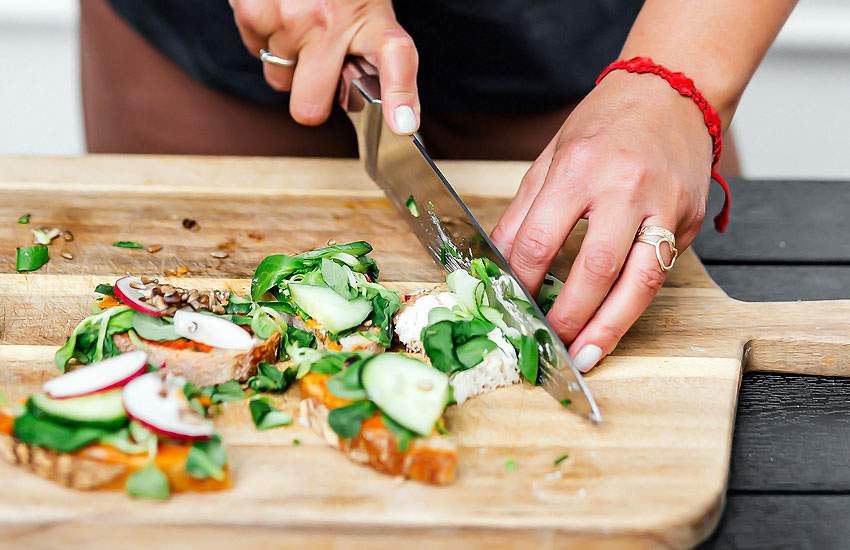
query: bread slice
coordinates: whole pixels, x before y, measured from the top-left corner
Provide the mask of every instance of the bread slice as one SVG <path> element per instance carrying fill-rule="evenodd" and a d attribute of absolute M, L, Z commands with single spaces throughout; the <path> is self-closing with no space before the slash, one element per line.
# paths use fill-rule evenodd
<path fill-rule="evenodd" d="M 330 376 L 311 372 L 301 379 L 301 414 L 309 420 L 311 427 L 325 439 L 331 446 L 340 450 L 354 462 L 370 466 L 378 471 L 436 485 L 445 485 L 454 481 L 457 461 L 457 448 L 452 440 L 436 431 L 427 437 L 415 438 L 404 451 L 399 450 L 396 435 L 383 424 L 380 411 L 364 421 L 361 430 L 355 437 L 348 439 L 340 438 L 329 425 L 327 419 L 330 410 L 351 403 L 332 394 L 326 389 L 326 381 Z"/>
<path fill-rule="evenodd" d="M 275 363 L 281 335 L 275 331 L 267 340 L 259 342 L 251 350 L 231 350 L 211 347 L 193 343 L 181 349 L 168 342 L 158 342 L 138 338 L 146 345 L 149 363 L 158 366 L 162 366 L 175 375 L 184 377 L 196 385 L 203 386 L 219 384 L 234 379 L 243 382 L 257 373 L 257 367 L 260 362 Z M 123 353 L 138 349 L 126 332 L 112 336 L 117 348 Z"/>
<path fill-rule="evenodd" d="M 456 402 L 461 405 L 470 397 L 521 382 L 516 351 L 504 337 L 500 329 L 496 328 L 487 336 L 499 347 L 485 356 L 483 361 L 474 367 L 454 374 L 450 380 Z M 430 364 L 420 337 L 422 331 L 427 325 L 429 312 L 436 307 L 445 307 L 450 309 L 458 303 L 458 299 L 444 283 L 429 289 L 424 289 L 408 296 L 395 316 L 396 338 L 406 352 L 413 354 Z"/>

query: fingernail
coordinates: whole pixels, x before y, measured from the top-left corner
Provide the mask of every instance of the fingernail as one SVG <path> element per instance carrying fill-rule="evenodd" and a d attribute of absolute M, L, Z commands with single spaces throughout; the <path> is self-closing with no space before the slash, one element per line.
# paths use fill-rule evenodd
<path fill-rule="evenodd" d="M 411 134 L 416 131 L 417 125 L 416 115 L 411 107 L 406 105 L 401 105 L 394 110 L 394 118 L 396 129 L 399 133 Z"/>
<path fill-rule="evenodd" d="M 588 344 L 581 348 L 574 358 L 575 365 L 580 371 L 585 372 L 589 370 L 598 362 L 602 355 L 602 351 L 600 347 L 592 344 Z"/>

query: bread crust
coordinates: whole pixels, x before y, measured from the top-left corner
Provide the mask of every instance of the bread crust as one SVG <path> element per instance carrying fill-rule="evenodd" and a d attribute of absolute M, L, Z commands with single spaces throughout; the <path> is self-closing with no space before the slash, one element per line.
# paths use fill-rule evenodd
<path fill-rule="evenodd" d="M 146 341 L 149 362 L 154 365 L 163 366 L 175 375 L 184 377 L 196 385 L 205 386 L 218 384 L 234 379 L 243 382 L 257 373 L 257 367 L 260 362 L 275 363 L 281 335 L 276 331 L 268 339 L 259 343 L 249 350 L 230 350 L 215 348 L 208 352 L 185 349 L 177 349 L 151 341 Z M 123 353 L 139 349 L 126 333 L 113 335 L 113 340 L 118 348 Z"/>
<path fill-rule="evenodd" d="M 301 380 L 301 413 L 309 420 L 311 427 L 333 447 L 338 449 L 355 462 L 369 466 L 381 472 L 435 485 L 451 484 L 455 478 L 457 459 L 457 448 L 452 440 L 435 432 L 427 437 L 414 438 L 405 451 L 399 450 L 397 436 L 384 425 L 379 412 L 364 421 L 361 430 L 354 438 L 341 439 L 328 424 L 329 405 L 332 409 L 347 403 L 327 393 L 325 385 L 326 375 L 309 373 Z"/>

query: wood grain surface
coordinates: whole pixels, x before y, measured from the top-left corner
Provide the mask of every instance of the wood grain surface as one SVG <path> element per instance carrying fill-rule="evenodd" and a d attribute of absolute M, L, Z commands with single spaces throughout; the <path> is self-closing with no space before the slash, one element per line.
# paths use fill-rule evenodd
<path fill-rule="evenodd" d="M 709 279 L 695 255 L 686 252 L 650 309 L 605 362 L 586 377 L 606 419 L 598 428 L 564 412 L 544 391 L 526 385 L 493 392 L 451 411 L 448 421 L 461 449 L 458 483 L 439 489 L 391 479 L 349 463 L 301 426 L 256 433 L 243 403 L 230 404 L 218 423 L 231 452 L 236 487 L 220 495 L 181 495 L 164 504 L 133 501 L 122 494 L 71 492 L 0 464 L 0 482 L 14 497 L 0 501 L 0 548 L 151 548 L 179 538 L 183 547 L 227 548 L 238 545 L 388 548 L 425 540 L 433 547 L 544 548 L 688 548 L 704 538 L 717 522 L 724 498 L 734 414 L 742 369 L 844 375 L 850 364 L 850 337 L 836 326 L 850 311 L 847 302 L 749 304 L 730 299 Z M 301 251 L 327 242 L 364 239 L 374 244 L 383 279 L 406 289 L 443 278 L 378 190 L 353 161 L 114 156 L 63 159 L 0 158 L 0 236 L 0 386 L 13 397 L 22 396 L 56 373 L 51 361 L 53 351 L 87 311 L 95 283 L 111 281 L 125 272 L 156 274 L 181 267 L 189 269 L 180 286 L 245 289 L 253 267 L 268 253 Z M 445 171 L 486 227 L 494 224 L 526 167 L 519 163 L 445 163 Z M 14 247 L 29 243 L 31 226 L 70 228 L 76 240 L 52 244 L 50 263 L 32 275 L 14 273 Z M 158 254 L 110 247 L 117 239 L 164 245 Z M 563 275 L 579 243 L 580 231 L 569 242 L 555 269 Z M 202 229 L 190 233 L 180 223 L 185 216 L 196 220 Z M 33 213 L 30 227 L 13 223 L 26 210 Z M 216 261 L 209 252 L 226 250 L 230 257 Z M 571 457 L 557 468 L 551 462 L 566 452 Z M 63 246 L 75 256 L 70 262 L 58 256 Z M 504 469 L 508 458 L 516 461 L 515 472 Z"/>

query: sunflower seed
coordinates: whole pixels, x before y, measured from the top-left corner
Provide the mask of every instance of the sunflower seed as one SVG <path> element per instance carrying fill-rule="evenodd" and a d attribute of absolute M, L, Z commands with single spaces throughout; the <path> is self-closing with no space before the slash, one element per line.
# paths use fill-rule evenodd
<path fill-rule="evenodd" d="M 58 237 L 62 234 L 61 230 L 57 228 L 51 228 L 47 233 L 48 238 L 52 241 L 54 239 Z"/>
<path fill-rule="evenodd" d="M 196 300 L 192 299 L 194 300 L 189 300 L 188 303 L 195 311 L 199 310 L 201 308 L 201 304 Z"/>
<path fill-rule="evenodd" d="M 147 251 L 152 254 L 157 252 L 161 250 L 162 246 L 158 244 L 153 244 L 155 245 L 151 245 L 146 248 Z"/>
<path fill-rule="evenodd" d="M 158 279 L 156 278 L 145 276 L 141 276 L 141 281 L 146 284 L 154 283 L 154 284 L 158 283 Z"/>
<path fill-rule="evenodd" d="M 208 304 L 209 300 L 209 296 L 206 294 L 204 294 L 199 297 L 195 296 L 195 299 L 197 299 L 203 304 Z"/>
<path fill-rule="evenodd" d="M 64 259 L 68 260 L 72 260 L 73 259 L 73 255 L 69 252 L 62 252 L 61 255 Z"/>
<path fill-rule="evenodd" d="M 220 259 L 224 259 L 229 256 L 227 252 L 221 251 L 214 251 L 209 254 L 214 258 Z"/>
<path fill-rule="evenodd" d="M 225 312 L 224 308 L 221 305 L 217 305 L 209 309 L 214 313 L 219 314 L 224 314 Z"/>
<path fill-rule="evenodd" d="M 130 281 L 129 285 L 130 287 L 135 289 L 140 290 L 144 288 L 144 285 L 141 284 L 136 282 L 137 281 Z"/>
<path fill-rule="evenodd" d="M 170 305 L 180 303 L 180 299 L 178 295 L 175 293 L 163 297 L 164 301 L 164 302 Z"/>
<path fill-rule="evenodd" d="M 333 246 L 336 245 L 337 241 L 334 239 L 329 239 L 327 242 L 328 247 L 329 246 Z"/>
<path fill-rule="evenodd" d="M 65 232 L 64 230 L 63 236 L 64 240 L 70 242 L 74 240 L 74 236 L 73 235 L 70 231 L 66 230 Z"/>

